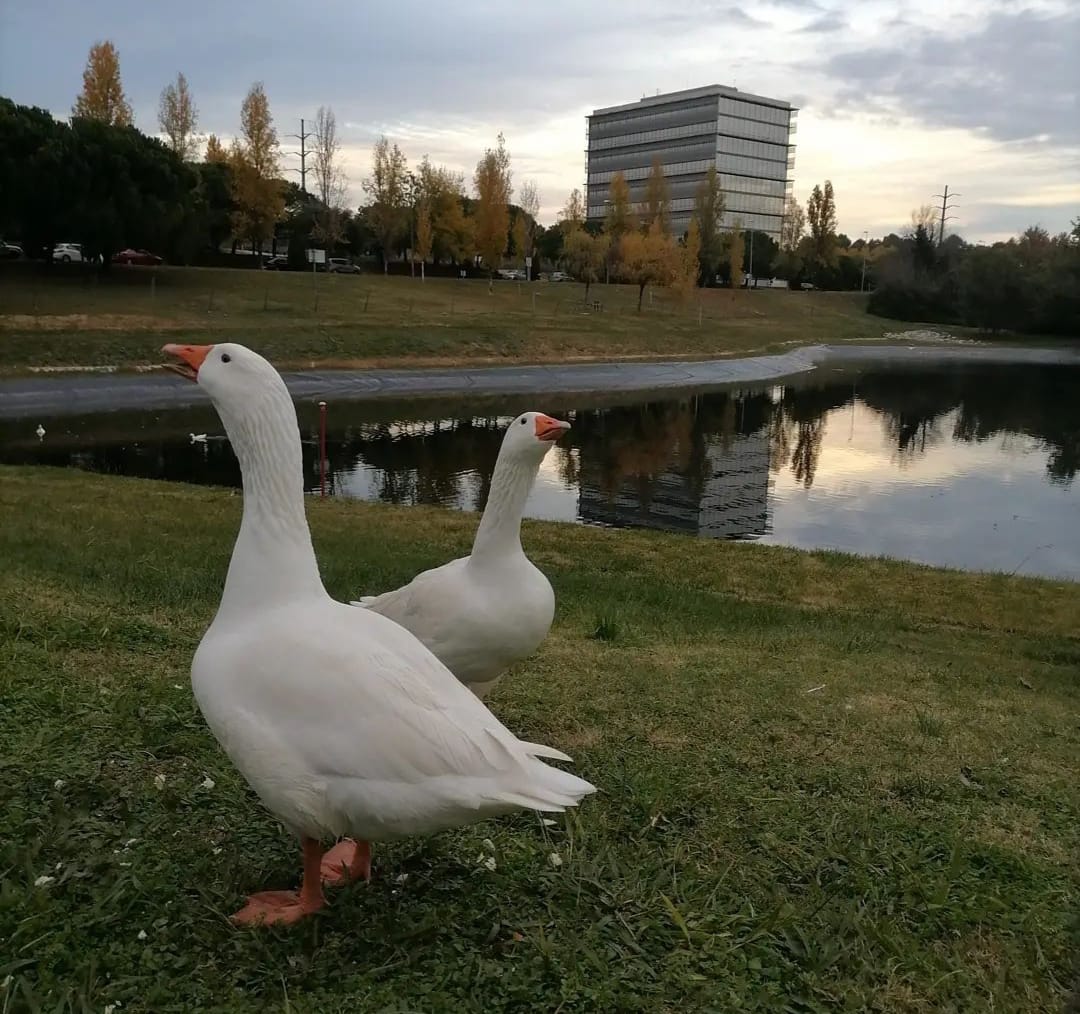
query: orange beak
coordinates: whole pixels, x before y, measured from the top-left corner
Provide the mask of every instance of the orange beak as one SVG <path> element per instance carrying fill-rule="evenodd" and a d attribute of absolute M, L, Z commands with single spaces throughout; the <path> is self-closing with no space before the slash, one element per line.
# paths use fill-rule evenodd
<path fill-rule="evenodd" d="M 161 350 L 163 354 L 173 357 L 176 362 L 166 364 L 166 368 L 171 370 L 191 381 L 197 382 L 199 369 L 213 347 L 212 345 L 182 345 L 169 343 L 165 345 Z"/>
<path fill-rule="evenodd" d="M 556 441 L 571 427 L 569 422 L 561 421 L 543 414 L 537 414 L 535 421 L 535 434 L 538 439 L 544 441 Z"/>

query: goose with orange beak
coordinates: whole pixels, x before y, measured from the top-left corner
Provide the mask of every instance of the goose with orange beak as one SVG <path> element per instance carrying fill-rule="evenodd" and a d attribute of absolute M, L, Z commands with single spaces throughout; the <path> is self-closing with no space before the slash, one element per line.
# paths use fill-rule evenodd
<path fill-rule="evenodd" d="M 595 790 L 588 782 L 546 763 L 542 758 L 570 760 L 558 750 L 519 740 L 407 629 L 379 614 L 333 601 L 322 584 L 306 520 L 300 435 L 294 406 L 280 374 L 263 358 L 244 346 L 230 343 L 209 346 L 166 345 L 177 372 L 206 390 L 222 420 L 243 475 L 243 515 L 218 611 L 193 656 L 191 681 L 199 708 L 220 745 L 268 809 L 301 841 L 305 870 L 300 890 L 255 893 L 232 918 L 237 924 L 295 923 L 325 906 L 323 885 L 370 877 L 370 842 L 430 833 L 523 809 L 562 811 Z M 347 836 L 325 855 L 319 841 Z"/>
<path fill-rule="evenodd" d="M 511 666 L 535 652 L 549 632 L 554 617 L 555 597 L 549 580 L 525 555 L 520 538 L 523 511 L 543 460 L 559 438 L 570 429 L 570 424 L 539 412 L 527 412 L 514 419 L 507 428 L 493 474 L 489 494 L 470 554 L 418 575 L 406 586 L 380 595 L 362 598 L 352 604 L 385 615 L 413 633 L 478 697 L 483 698 Z"/>

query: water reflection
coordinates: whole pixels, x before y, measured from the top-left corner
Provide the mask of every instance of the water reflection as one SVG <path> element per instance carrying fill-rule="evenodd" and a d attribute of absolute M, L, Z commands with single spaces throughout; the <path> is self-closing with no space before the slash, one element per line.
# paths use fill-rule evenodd
<path fill-rule="evenodd" d="M 485 502 L 504 426 L 522 408 L 539 408 L 572 417 L 574 428 L 548 458 L 526 512 L 532 516 L 685 532 L 713 538 L 742 538 L 888 554 L 959 566 L 1080 577 L 1080 548 L 1072 532 L 1080 516 L 1080 492 L 1073 481 L 1080 467 L 1080 370 L 1061 366 L 955 366 L 816 374 L 785 386 L 617 404 L 557 396 L 533 405 L 519 399 L 437 403 L 339 402 L 331 405 L 328 476 L 331 493 L 399 504 L 434 503 L 475 510 Z M 239 468 L 211 408 L 45 420 L 46 439 L 33 435 L 39 419 L 0 423 L 0 456 L 4 462 L 73 465 L 96 471 L 238 486 Z M 307 488 L 318 489 L 317 422 L 314 405 L 300 404 Z M 188 433 L 210 433 L 207 443 L 190 443 Z"/>

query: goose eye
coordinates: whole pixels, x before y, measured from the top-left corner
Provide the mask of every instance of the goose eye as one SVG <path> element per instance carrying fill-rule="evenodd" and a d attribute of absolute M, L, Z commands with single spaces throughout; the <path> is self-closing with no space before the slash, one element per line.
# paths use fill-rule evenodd
<path fill-rule="evenodd" d="M 523 417 L 519 420 L 521 425 L 525 425 L 527 421 L 525 417 Z"/>
<path fill-rule="evenodd" d="M 229 363 L 231 360 L 231 356 L 227 353 L 222 353 L 221 358 L 221 362 L 225 363 Z"/>

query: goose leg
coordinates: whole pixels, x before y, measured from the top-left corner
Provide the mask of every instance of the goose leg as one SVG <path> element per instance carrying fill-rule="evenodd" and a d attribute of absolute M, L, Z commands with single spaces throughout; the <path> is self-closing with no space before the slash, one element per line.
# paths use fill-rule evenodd
<path fill-rule="evenodd" d="M 326 904 L 321 885 L 320 866 L 322 855 L 320 844 L 315 839 L 305 838 L 302 840 L 304 868 L 302 884 L 299 891 L 267 891 L 251 895 L 243 908 L 232 916 L 232 923 L 242 926 L 271 925 L 291 925 L 321 909 Z"/>
<path fill-rule="evenodd" d="M 341 886 L 362 878 L 366 883 L 371 881 L 371 847 L 369 842 L 345 838 L 340 841 L 322 857 L 320 871 L 323 884 L 332 887 Z"/>

